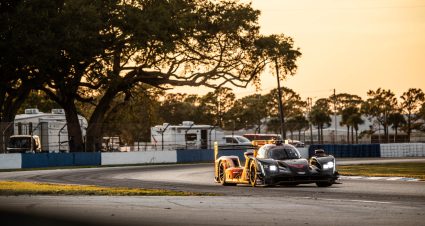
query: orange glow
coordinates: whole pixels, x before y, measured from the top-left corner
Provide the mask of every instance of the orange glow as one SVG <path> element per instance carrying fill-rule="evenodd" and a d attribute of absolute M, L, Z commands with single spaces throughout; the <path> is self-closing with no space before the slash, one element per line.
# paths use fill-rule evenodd
<path fill-rule="evenodd" d="M 317 98 L 330 96 L 335 88 L 337 93 L 345 92 L 366 98 L 366 92 L 370 89 L 376 89 L 380 87 L 392 90 L 398 97 L 409 88 L 420 88 L 425 91 L 425 1 L 420 0 L 286 0 L 252 0 L 253 8 L 261 10 L 260 22 L 262 34 L 276 34 L 283 33 L 294 38 L 295 45 L 300 48 L 303 55 L 298 63 L 299 68 L 296 75 L 287 79 L 283 84 L 299 93 L 304 98 L 310 97 Z M 276 87 L 274 77 L 267 71 L 262 76 L 262 88 L 261 93 L 266 93 Z M 198 89 L 183 87 L 175 89 L 171 92 L 188 92 L 202 95 L 212 90 L 206 88 Z M 246 89 L 233 88 L 238 98 L 244 96 L 256 93 L 254 86 Z"/>

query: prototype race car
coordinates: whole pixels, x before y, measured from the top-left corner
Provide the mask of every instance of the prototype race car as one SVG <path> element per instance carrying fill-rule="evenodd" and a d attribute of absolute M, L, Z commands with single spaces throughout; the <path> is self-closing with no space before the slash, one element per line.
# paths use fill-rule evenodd
<path fill-rule="evenodd" d="M 250 184 L 251 186 L 264 185 L 266 186 L 271 185 L 285 184 L 293 186 L 300 184 L 313 183 L 320 187 L 328 187 L 335 183 L 338 178 L 338 173 L 335 166 L 335 158 L 330 155 L 326 155 L 323 150 L 319 150 L 316 155 L 309 160 L 301 158 L 300 154 L 294 146 L 277 142 L 276 144 L 266 144 L 253 152 L 244 152 L 245 162 L 244 168 L 241 165 L 238 156 L 222 156 L 215 160 L 215 181 L 224 185 Z"/>

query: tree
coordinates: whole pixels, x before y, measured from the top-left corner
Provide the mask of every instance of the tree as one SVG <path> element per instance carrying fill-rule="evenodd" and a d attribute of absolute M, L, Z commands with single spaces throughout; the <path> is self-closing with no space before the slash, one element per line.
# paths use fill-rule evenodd
<path fill-rule="evenodd" d="M 410 140 L 411 132 L 413 127 L 412 122 L 414 121 L 413 117 L 415 112 L 420 106 L 421 102 L 424 102 L 425 98 L 425 96 L 422 90 L 414 88 L 410 88 L 407 92 L 404 92 L 400 98 L 402 99 L 401 108 L 403 112 L 407 114 L 407 126 L 405 130 L 407 134 L 408 138 L 409 142 Z"/>
<path fill-rule="evenodd" d="M 392 127 L 395 131 L 394 140 L 395 143 L 396 141 L 398 130 L 398 128 L 400 128 L 406 124 L 406 121 L 403 115 L 399 112 L 394 112 L 390 114 L 388 118 L 389 125 L 392 125 Z"/>
<path fill-rule="evenodd" d="M 319 143 L 323 143 L 323 129 L 326 125 L 327 128 L 329 126 L 331 121 L 330 114 L 331 112 L 329 108 L 330 108 L 329 100 L 325 98 L 321 98 L 316 101 L 314 106 L 313 106 L 311 111 L 309 114 L 309 119 L 312 124 L 317 126 L 318 132 L 318 137 Z"/>
<path fill-rule="evenodd" d="M 303 114 L 298 114 L 288 119 L 287 122 L 288 130 L 290 131 L 291 135 L 291 139 L 295 139 L 293 137 L 293 132 L 298 131 L 298 140 L 301 140 L 301 131 L 309 127 L 308 121 Z"/>
<path fill-rule="evenodd" d="M 32 34 L 40 35 L 40 31 L 32 23 L 25 23 L 26 19 L 35 19 L 32 14 L 26 16 L 25 11 L 21 6 L 24 1 L 13 1 L 7 0 L 0 3 L 0 88 L 0 131 L 3 137 L 0 140 L 0 151 L 5 151 L 5 145 L 13 131 L 11 126 L 15 116 L 22 105 L 32 90 L 36 89 L 43 84 L 43 80 L 36 77 L 39 71 L 33 66 L 39 62 L 43 62 L 44 58 L 40 58 L 33 53 L 36 53 L 43 49 L 36 45 L 32 45 L 32 37 L 24 31 L 32 30 Z M 43 41 L 43 37 L 39 37 L 38 41 Z"/>
<path fill-rule="evenodd" d="M 419 125 L 419 130 L 423 131 L 424 133 L 425 131 L 425 101 L 420 108 L 417 115 L 418 121 L 419 121 L 423 122 L 419 124 L 420 126 Z"/>
<path fill-rule="evenodd" d="M 388 118 L 391 113 L 395 111 L 397 104 L 397 100 L 393 92 L 389 90 L 379 88 L 375 91 L 369 90 L 367 94 L 369 97 L 362 105 L 363 112 L 372 117 L 368 120 L 372 120 L 374 117 L 384 129 L 384 136 L 387 142 L 389 141 L 388 124 Z"/>
<path fill-rule="evenodd" d="M 41 59 L 25 66 L 34 65 L 38 75 L 37 79 L 45 84 L 42 89 L 65 110 L 69 135 L 74 141 L 69 150 L 74 151 L 83 150 L 82 135 L 78 122 L 76 102 L 92 102 L 95 106 L 90 117 L 87 132 L 87 149 L 92 152 L 101 135 L 101 128 L 113 106 L 109 106 L 117 96 L 126 100 L 131 98 L 133 87 L 144 84 L 163 89 L 186 85 L 218 88 L 227 83 L 244 88 L 250 82 L 259 83 L 259 73 L 265 68 L 265 60 L 260 53 L 261 48 L 255 43 L 259 36 L 258 17 L 259 11 L 253 10 L 250 4 L 235 3 L 231 1 L 187 0 L 134 0 L 130 1 L 70 0 L 45 2 L 40 0 L 22 2 L 21 25 L 32 25 L 31 29 L 21 27 L 27 38 L 24 43 L 28 46 L 37 47 L 32 59 Z M 289 64 L 294 58 L 286 52 L 278 52 L 287 59 L 281 63 L 287 63 L 286 68 L 294 68 Z M 281 43 L 290 45 L 292 40 L 288 39 Z"/>
<path fill-rule="evenodd" d="M 281 80 L 286 78 L 289 75 L 294 75 L 296 71 L 297 67 L 296 62 L 297 58 L 301 56 L 301 53 L 298 48 L 294 48 L 294 44 L 293 39 L 282 34 L 278 35 L 263 36 L 257 39 L 255 43 L 257 47 L 258 53 L 264 64 L 262 64 L 263 66 L 270 65 L 270 69 L 272 73 L 276 75 L 277 79 L 277 86 L 279 113 L 280 123 L 282 138 L 286 140 L 286 133 L 284 121 L 284 108 L 282 102 L 282 92 L 280 84 Z"/>
<path fill-rule="evenodd" d="M 244 128 L 246 129 L 250 128 L 255 127 L 256 132 L 261 133 L 261 126 L 263 125 L 263 121 L 268 115 L 267 102 L 268 100 L 266 96 L 258 94 L 254 94 L 242 98 L 235 101 L 233 106 L 228 112 L 226 121 L 230 122 L 230 126 L 233 127 L 231 123 L 235 122 L 235 129 L 240 129 Z M 229 127 L 224 127 L 227 129 L 234 129 Z"/>
<path fill-rule="evenodd" d="M 347 127 L 347 143 L 350 143 L 350 126 L 352 125 L 352 118 L 357 112 L 358 114 L 358 109 L 356 107 L 352 106 L 350 107 L 344 108 L 341 112 L 341 118 L 340 125 L 346 125 Z M 354 141 L 352 140 L 351 140 L 352 143 Z"/>
<path fill-rule="evenodd" d="M 350 116 L 348 121 L 351 126 L 352 130 L 355 129 L 355 138 L 356 138 L 355 142 L 358 143 L 358 133 L 359 125 L 364 123 L 364 121 L 361 116 L 362 116 L 359 108 L 355 108 L 355 112 L 353 112 Z M 353 139 L 354 134 L 353 131 L 351 131 L 352 136 L 351 137 L 352 143 L 354 143 L 354 137 Z"/>
<path fill-rule="evenodd" d="M 217 89 L 213 92 L 208 93 L 200 99 L 200 103 L 199 108 L 202 113 L 206 116 L 202 122 L 202 123 L 206 123 L 212 125 L 216 125 L 222 128 L 224 127 L 224 123 L 223 119 L 228 110 L 232 107 L 235 99 L 235 95 L 230 88 L 221 87 Z"/>
<path fill-rule="evenodd" d="M 176 94 L 167 94 L 162 102 L 161 102 L 158 113 L 163 122 L 169 123 L 175 125 L 181 124 L 183 121 L 187 121 L 192 120 L 198 123 L 200 122 L 196 120 L 198 113 L 196 104 L 198 104 L 200 98 L 198 96 L 194 96 L 185 94 L 178 93 Z"/>
<path fill-rule="evenodd" d="M 60 108 L 60 106 L 55 102 L 50 99 L 49 98 L 46 94 L 39 90 L 35 90 L 30 92 L 30 93 L 21 106 L 18 112 L 24 112 L 25 109 L 32 108 L 36 108 L 40 110 L 42 112 L 48 112 L 56 108 Z"/>
<path fill-rule="evenodd" d="M 106 57 L 102 58 L 97 65 L 109 65 L 102 68 L 101 79 L 94 80 L 100 82 L 107 81 L 103 86 L 105 90 L 102 98 L 89 121 L 88 135 L 88 142 L 94 142 L 90 139 L 98 136 L 100 130 L 90 125 L 104 122 L 103 112 L 108 108 L 108 104 L 119 92 L 126 92 L 133 84 L 142 83 L 166 89 L 175 86 L 181 86 L 185 85 L 217 88 L 229 83 L 243 88 L 250 82 L 255 82 L 259 80 L 258 75 L 262 66 L 255 54 L 253 42 L 258 37 L 258 27 L 257 22 L 259 12 L 252 9 L 250 5 L 224 1 L 217 2 L 202 0 L 193 1 L 185 0 L 175 0 L 169 1 L 157 0 L 145 1 L 139 0 L 137 5 L 125 5 L 125 9 L 130 12 L 127 16 L 115 18 L 114 23 L 109 31 L 113 36 L 113 45 L 108 49 L 110 54 Z"/>
<path fill-rule="evenodd" d="M 307 106 L 307 103 L 301 99 L 300 95 L 293 90 L 282 86 L 281 90 L 282 96 L 281 94 L 283 113 L 286 118 L 290 118 L 294 117 L 303 113 L 303 109 Z M 265 95 L 268 100 L 267 105 L 268 113 L 271 117 L 275 117 L 279 118 L 279 114 L 280 112 L 278 107 L 279 105 L 279 98 L 278 89 L 272 89 L 269 94 Z"/>
<path fill-rule="evenodd" d="M 333 112 L 342 116 L 342 120 L 340 123 L 341 126 L 346 125 L 347 127 L 347 142 L 351 141 L 350 140 L 350 129 L 349 118 L 353 117 L 354 116 L 355 117 L 358 111 L 357 109 L 360 108 L 362 101 L 361 97 L 355 95 L 344 93 L 339 93 L 341 94 L 331 95 L 329 98 L 330 102 L 334 102 L 332 103 L 335 104 L 335 108 L 336 112 Z"/>
<path fill-rule="evenodd" d="M 159 112 L 162 112 L 160 105 L 159 98 L 163 95 L 163 91 L 155 88 L 145 86 L 143 87 L 135 87 L 130 99 L 125 100 L 125 95 L 118 96 L 111 105 L 113 105 L 111 112 L 107 114 L 108 116 L 102 126 L 102 135 L 111 137 L 119 135 L 122 141 L 126 143 L 132 144 L 137 141 L 150 141 L 150 128 L 162 122 Z M 97 144 L 98 147 L 101 144 Z"/>
<path fill-rule="evenodd" d="M 13 14 L 13 18 L 8 25 L 13 28 L 8 36 L 11 41 L 5 43 L 13 54 L 5 54 L 5 62 L 17 62 L 13 68 L 20 68 L 19 73 L 11 73 L 19 87 L 27 87 L 24 83 L 30 85 L 19 95 L 24 96 L 28 94 L 31 89 L 42 89 L 56 102 L 65 109 L 69 134 L 73 139 L 71 151 L 82 150 L 82 138 L 75 103 L 79 98 L 80 87 L 90 85 L 82 80 L 88 65 L 94 62 L 94 58 L 104 53 L 103 48 L 97 48 L 103 43 L 100 39 L 103 24 L 101 19 L 104 14 L 102 10 L 109 7 L 102 8 L 106 2 L 100 0 L 96 1 L 73 0 L 63 1 L 49 1 L 36 0 L 32 1 L 19 1 Z"/>

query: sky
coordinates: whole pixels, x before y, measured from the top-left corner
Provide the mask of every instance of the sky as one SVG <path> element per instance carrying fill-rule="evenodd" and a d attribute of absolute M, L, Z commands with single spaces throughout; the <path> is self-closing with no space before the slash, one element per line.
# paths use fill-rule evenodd
<path fill-rule="evenodd" d="M 367 90 L 380 88 L 389 89 L 399 96 L 410 88 L 420 88 L 425 92 L 425 0 L 252 0 L 252 7 L 261 11 L 259 22 L 261 27 L 260 32 L 265 35 L 282 33 L 293 38 L 296 46 L 300 48 L 302 56 L 298 61 L 298 69 L 296 74 L 283 81 L 283 85 L 294 90 L 304 99 L 310 96 L 313 100 L 324 97 L 329 97 L 335 88 L 336 93 L 347 93 L 359 95 L 363 98 L 367 98 Z M 260 92 L 264 94 L 276 87 L 276 78 L 267 71 L 261 75 L 262 84 Z M 197 88 L 179 87 L 171 92 L 195 93 L 202 95 L 213 90 L 206 88 Z M 243 89 L 230 86 L 238 98 L 248 95 L 258 93 L 253 85 Z"/>

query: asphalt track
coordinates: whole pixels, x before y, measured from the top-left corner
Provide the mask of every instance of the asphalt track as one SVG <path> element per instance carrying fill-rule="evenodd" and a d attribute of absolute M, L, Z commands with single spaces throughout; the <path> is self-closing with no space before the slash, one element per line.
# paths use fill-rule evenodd
<path fill-rule="evenodd" d="M 84 184 L 108 186 L 154 188 L 201 192 L 209 192 L 222 195 L 217 197 L 94 197 L 72 196 L 34 196 L 0 197 L 1 217 L 9 217 L 8 225 L 26 224 L 22 220 L 29 220 L 47 225 L 58 220 L 64 225 L 68 222 L 84 225 L 245 225 L 390 225 L 422 225 L 425 220 L 425 182 L 415 182 L 343 178 L 340 183 L 328 188 L 320 188 L 312 184 L 293 187 L 258 187 L 254 188 L 247 186 L 225 187 L 213 182 L 213 164 L 188 164 L 182 165 L 143 166 L 32 171 L 8 172 L 0 173 L 0 180 L 12 180 L 57 183 Z M 45 223 L 47 216 L 49 221 Z"/>

